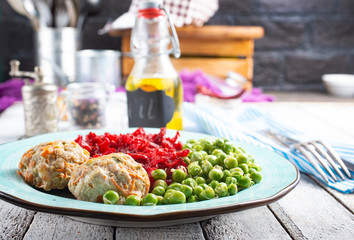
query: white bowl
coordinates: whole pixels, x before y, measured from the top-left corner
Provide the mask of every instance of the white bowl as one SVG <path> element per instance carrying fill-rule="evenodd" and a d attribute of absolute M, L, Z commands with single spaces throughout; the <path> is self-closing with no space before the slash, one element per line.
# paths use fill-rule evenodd
<path fill-rule="evenodd" d="M 354 97 L 354 75 L 350 74 L 326 74 L 322 76 L 322 79 L 328 92 L 333 95 L 338 97 L 347 98 Z"/>

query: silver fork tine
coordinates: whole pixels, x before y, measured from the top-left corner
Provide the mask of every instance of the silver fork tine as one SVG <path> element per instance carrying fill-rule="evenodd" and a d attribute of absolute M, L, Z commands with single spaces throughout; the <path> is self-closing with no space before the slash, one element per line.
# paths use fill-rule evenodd
<path fill-rule="evenodd" d="M 316 141 L 320 143 L 328 150 L 329 154 L 331 154 L 333 158 L 337 161 L 343 170 L 350 179 L 352 178 L 352 175 L 340 157 L 336 152 L 331 146 L 324 143 L 320 141 Z"/>
<path fill-rule="evenodd" d="M 307 142 L 301 142 L 288 137 L 280 133 L 268 130 L 264 132 L 267 136 L 271 137 L 283 145 L 289 148 L 294 148 L 305 156 L 305 157 L 314 167 L 326 182 L 328 183 L 328 179 L 327 175 L 323 170 L 319 164 L 319 163 L 323 166 L 333 179 L 334 181 L 338 181 L 338 180 L 333 171 L 329 168 L 329 163 L 333 168 L 343 180 L 345 180 L 344 173 L 343 175 L 342 170 L 350 179 L 354 179 L 352 175 L 343 161 L 332 147 L 318 140 Z M 338 163 L 341 167 L 339 169 Z"/>
<path fill-rule="evenodd" d="M 328 165 L 318 152 L 315 150 L 317 150 L 315 146 L 310 142 L 304 144 L 305 148 L 312 153 L 315 157 L 321 164 L 326 170 L 334 180 L 335 181 L 337 181 L 337 177 L 335 176 L 333 172 L 329 167 Z"/>
<path fill-rule="evenodd" d="M 297 144 L 293 146 L 302 153 L 305 157 L 315 168 L 322 177 L 328 184 L 329 181 L 327 175 L 325 173 L 319 165 L 317 161 L 312 157 L 306 149 L 303 144 Z"/>
<path fill-rule="evenodd" d="M 343 174 L 338 167 L 337 164 L 335 164 L 332 158 L 327 152 L 328 151 L 329 151 L 327 146 L 325 146 L 322 142 L 318 141 L 314 141 L 310 143 L 313 144 L 316 148 L 316 149 L 330 164 L 342 179 L 344 180 L 344 176 Z M 320 146 L 318 145 L 322 145 L 327 151 L 326 151 Z"/>

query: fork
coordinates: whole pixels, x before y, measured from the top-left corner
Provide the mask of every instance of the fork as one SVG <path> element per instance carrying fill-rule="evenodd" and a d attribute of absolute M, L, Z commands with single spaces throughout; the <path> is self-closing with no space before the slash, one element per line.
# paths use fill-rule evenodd
<path fill-rule="evenodd" d="M 283 145 L 289 148 L 293 148 L 300 152 L 309 161 L 322 177 L 327 184 L 329 181 L 327 175 L 320 166 L 320 163 L 323 167 L 333 179 L 336 183 L 339 181 L 330 167 L 331 166 L 340 177 L 344 180 L 344 176 L 342 172 L 343 171 L 350 179 L 352 179 L 352 175 L 343 161 L 333 148 L 327 144 L 322 141 L 318 140 L 303 142 L 294 139 L 276 132 L 270 130 L 266 130 L 265 134 L 279 142 Z M 342 170 L 341 171 L 336 163 L 338 163 Z"/>

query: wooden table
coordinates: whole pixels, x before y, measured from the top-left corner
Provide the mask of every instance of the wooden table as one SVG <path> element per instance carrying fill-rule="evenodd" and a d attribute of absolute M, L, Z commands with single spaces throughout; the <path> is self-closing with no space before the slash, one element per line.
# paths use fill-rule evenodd
<path fill-rule="evenodd" d="M 343 194 L 324 186 L 319 182 L 311 177 L 301 173 L 301 180 L 297 187 L 282 199 L 269 205 L 215 217 L 205 221 L 182 225 L 157 228 L 124 228 L 93 225 L 76 221 L 64 216 L 35 212 L 24 209 L 0 200 L 0 239 L 126 239 L 255 239 L 354 239 L 354 194 Z M 315 129 L 318 125 L 325 130 L 328 135 L 354 143 L 354 101 L 349 102 L 324 102 L 320 103 L 308 102 L 281 102 L 256 104 L 266 109 L 282 113 L 293 110 L 300 111 L 306 119 Z M 7 115 L 2 113 L 0 120 Z"/>

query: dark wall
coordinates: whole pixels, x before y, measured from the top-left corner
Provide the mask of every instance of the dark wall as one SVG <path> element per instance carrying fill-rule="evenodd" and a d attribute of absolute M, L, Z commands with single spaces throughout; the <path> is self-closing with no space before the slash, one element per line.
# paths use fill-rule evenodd
<path fill-rule="evenodd" d="M 256 25 L 263 26 L 265 30 L 265 38 L 256 41 L 256 47 L 254 73 L 254 85 L 273 90 L 309 90 L 322 91 L 321 75 L 325 73 L 354 73 L 354 0 L 219 0 L 220 7 L 218 12 L 207 24 L 230 25 Z M 33 48 L 32 31 L 28 21 L 14 12 L 8 5 L 6 0 L 1 0 L 0 27 L 0 58 L 3 69 L 3 79 L 7 79 L 8 65 L 9 60 L 13 58 L 20 59 L 25 69 L 29 70 L 33 68 Z M 107 36 L 98 36 L 96 31 L 108 21 L 114 19 L 129 9 L 130 0 L 104 0 L 104 8 L 99 15 L 90 17 L 83 31 L 83 48 L 120 49 L 120 39 Z"/>

